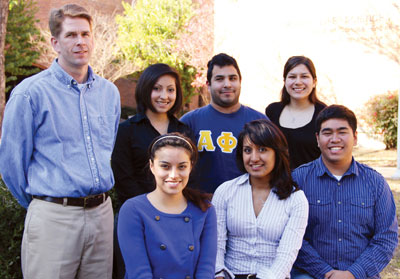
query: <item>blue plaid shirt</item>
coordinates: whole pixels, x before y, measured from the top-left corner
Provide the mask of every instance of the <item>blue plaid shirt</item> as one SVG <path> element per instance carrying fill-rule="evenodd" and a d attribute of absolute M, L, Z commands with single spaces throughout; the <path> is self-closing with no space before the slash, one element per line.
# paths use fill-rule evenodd
<path fill-rule="evenodd" d="M 120 116 L 120 98 L 117 88 L 110 82 L 94 74 L 89 66 L 87 82 L 82 87 L 54 61 L 50 68 L 22 81 L 13 91 L 5 109 L 0 148 L 0 172 L 5 183 L 22 206 L 28 207 L 32 195 L 59 197 L 79 197 L 106 192 L 113 186 L 114 182 L 110 161 Z"/>
<path fill-rule="evenodd" d="M 325 273 L 333 269 L 350 271 L 357 278 L 380 278 L 379 274 L 390 261 L 398 241 L 398 227 L 395 204 L 390 188 L 384 178 L 374 170 L 367 166 L 353 160 L 350 167 L 339 181 L 328 171 L 321 158 L 301 166 L 294 170 L 293 177 L 300 187 L 304 191 L 309 202 L 309 219 L 302 247 L 296 261 L 295 266 L 304 270 L 315 278 L 324 278 Z"/>

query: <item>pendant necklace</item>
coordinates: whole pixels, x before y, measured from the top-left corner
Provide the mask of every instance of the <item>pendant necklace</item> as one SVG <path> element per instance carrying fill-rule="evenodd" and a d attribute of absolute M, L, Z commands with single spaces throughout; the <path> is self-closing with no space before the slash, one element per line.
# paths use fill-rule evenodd
<path fill-rule="evenodd" d="M 291 122 L 293 125 L 296 121 L 296 118 L 293 114 L 290 107 L 288 105 L 288 110 L 291 118 Z"/>

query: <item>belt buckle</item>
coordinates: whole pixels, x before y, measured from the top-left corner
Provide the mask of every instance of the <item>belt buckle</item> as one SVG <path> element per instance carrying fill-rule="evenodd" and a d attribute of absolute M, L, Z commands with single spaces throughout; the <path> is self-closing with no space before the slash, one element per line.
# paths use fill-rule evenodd
<path fill-rule="evenodd" d="M 104 202 L 105 200 L 105 193 L 102 193 L 102 194 L 91 196 L 84 197 L 84 202 L 83 207 L 85 208 L 89 208 L 93 207 L 93 202 L 101 198 L 102 200 L 102 202 L 98 204 L 100 204 Z"/>
<path fill-rule="evenodd" d="M 247 277 L 247 279 L 250 279 L 254 276 L 256 276 L 256 274 L 248 274 Z"/>
<path fill-rule="evenodd" d="M 83 202 L 84 200 L 83 207 L 84 208 L 86 208 L 88 206 L 88 202 L 86 201 L 88 201 L 90 197 L 84 197 L 84 198 Z"/>
<path fill-rule="evenodd" d="M 83 208 L 89 208 L 93 207 L 93 203 L 91 202 L 95 201 L 96 197 L 97 196 L 86 196 L 88 197 L 84 197 L 84 201 Z"/>

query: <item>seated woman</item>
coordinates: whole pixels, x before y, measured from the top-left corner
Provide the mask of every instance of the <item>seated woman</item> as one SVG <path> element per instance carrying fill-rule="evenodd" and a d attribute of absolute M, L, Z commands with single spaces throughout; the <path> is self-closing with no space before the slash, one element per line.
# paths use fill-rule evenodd
<path fill-rule="evenodd" d="M 247 123 L 239 136 L 236 155 L 239 168 L 246 173 L 219 186 L 214 194 L 212 202 L 216 209 L 218 226 L 218 246 L 216 268 L 216 278 L 258 278 L 262 279 L 283 278 L 288 278 L 293 264 L 301 247 L 308 219 L 308 202 L 303 192 L 299 190 L 292 178 L 289 163 L 287 142 L 281 131 L 269 120 L 260 119 Z"/>
<path fill-rule="evenodd" d="M 117 209 L 128 199 L 146 193 L 153 191 L 155 186 L 151 179 L 151 175 L 148 165 L 149 158 L 147 152 L 148 147 L 153 140 L 158 136 L 172 132 L 178 132 L 190 136 L 192 135 L 190 128 L 178 120 L 174 115 L 182 109 L 183 93 L 181 86 L 180 78 L 176 70 L 166 64 L 161 63 L 157 63 L 146 68 L 140 76 L 135 89 L 135 96 L 137 107 L 137 114 L 133 116 L 119 125 L 118 131 L 114 148 L 112 155 L 111 164 L 113 170 L 115 181 L 115 188 L 117 196 Z M 113 273 L 116 279 L 123 279 L 125 272 L 122 258 L 116 237 L 114 237 L 114 269 Z M 117 223 L 118 217 L 118 212 L 115 217 L 115 224 Z"/>
<path fill-rule="evenodd" d="M 196 148 L 190 139 L 178 133 L 170 133 L 156 138 L 149 147 L 150 169 L 155 179 L 156 189 L 150 193 L 137 196 L 126 201 L 121 208 L 119 213 L 118 232 L 119 243 L 126 268 L 125 278 L 132 279 L 151 279 L 156 278 L 171 279 L 186 278 L 207 279 L 214 278 L 217 241 L 217 229 L 215 209 L 211 204 L 209 194 L 202 193 L 187 187 L 189 176 L 198 154 Z"/>

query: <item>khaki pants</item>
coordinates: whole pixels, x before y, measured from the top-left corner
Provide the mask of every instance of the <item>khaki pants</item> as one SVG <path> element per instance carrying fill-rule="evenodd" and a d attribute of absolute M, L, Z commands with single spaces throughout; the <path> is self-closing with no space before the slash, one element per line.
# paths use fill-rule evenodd
<path fill-rule="evenodd" d="M 25 279 L 76 279 L 110 279 L 112 275 L 113 233 L 113 212 L 110 198 L 105 202 L 97 207 L 86 209 L 76 206 L 66 206 L 37 199 L 33 199 L 28 208 L 22 242 L 21 257 L 23 275 Z"/>

